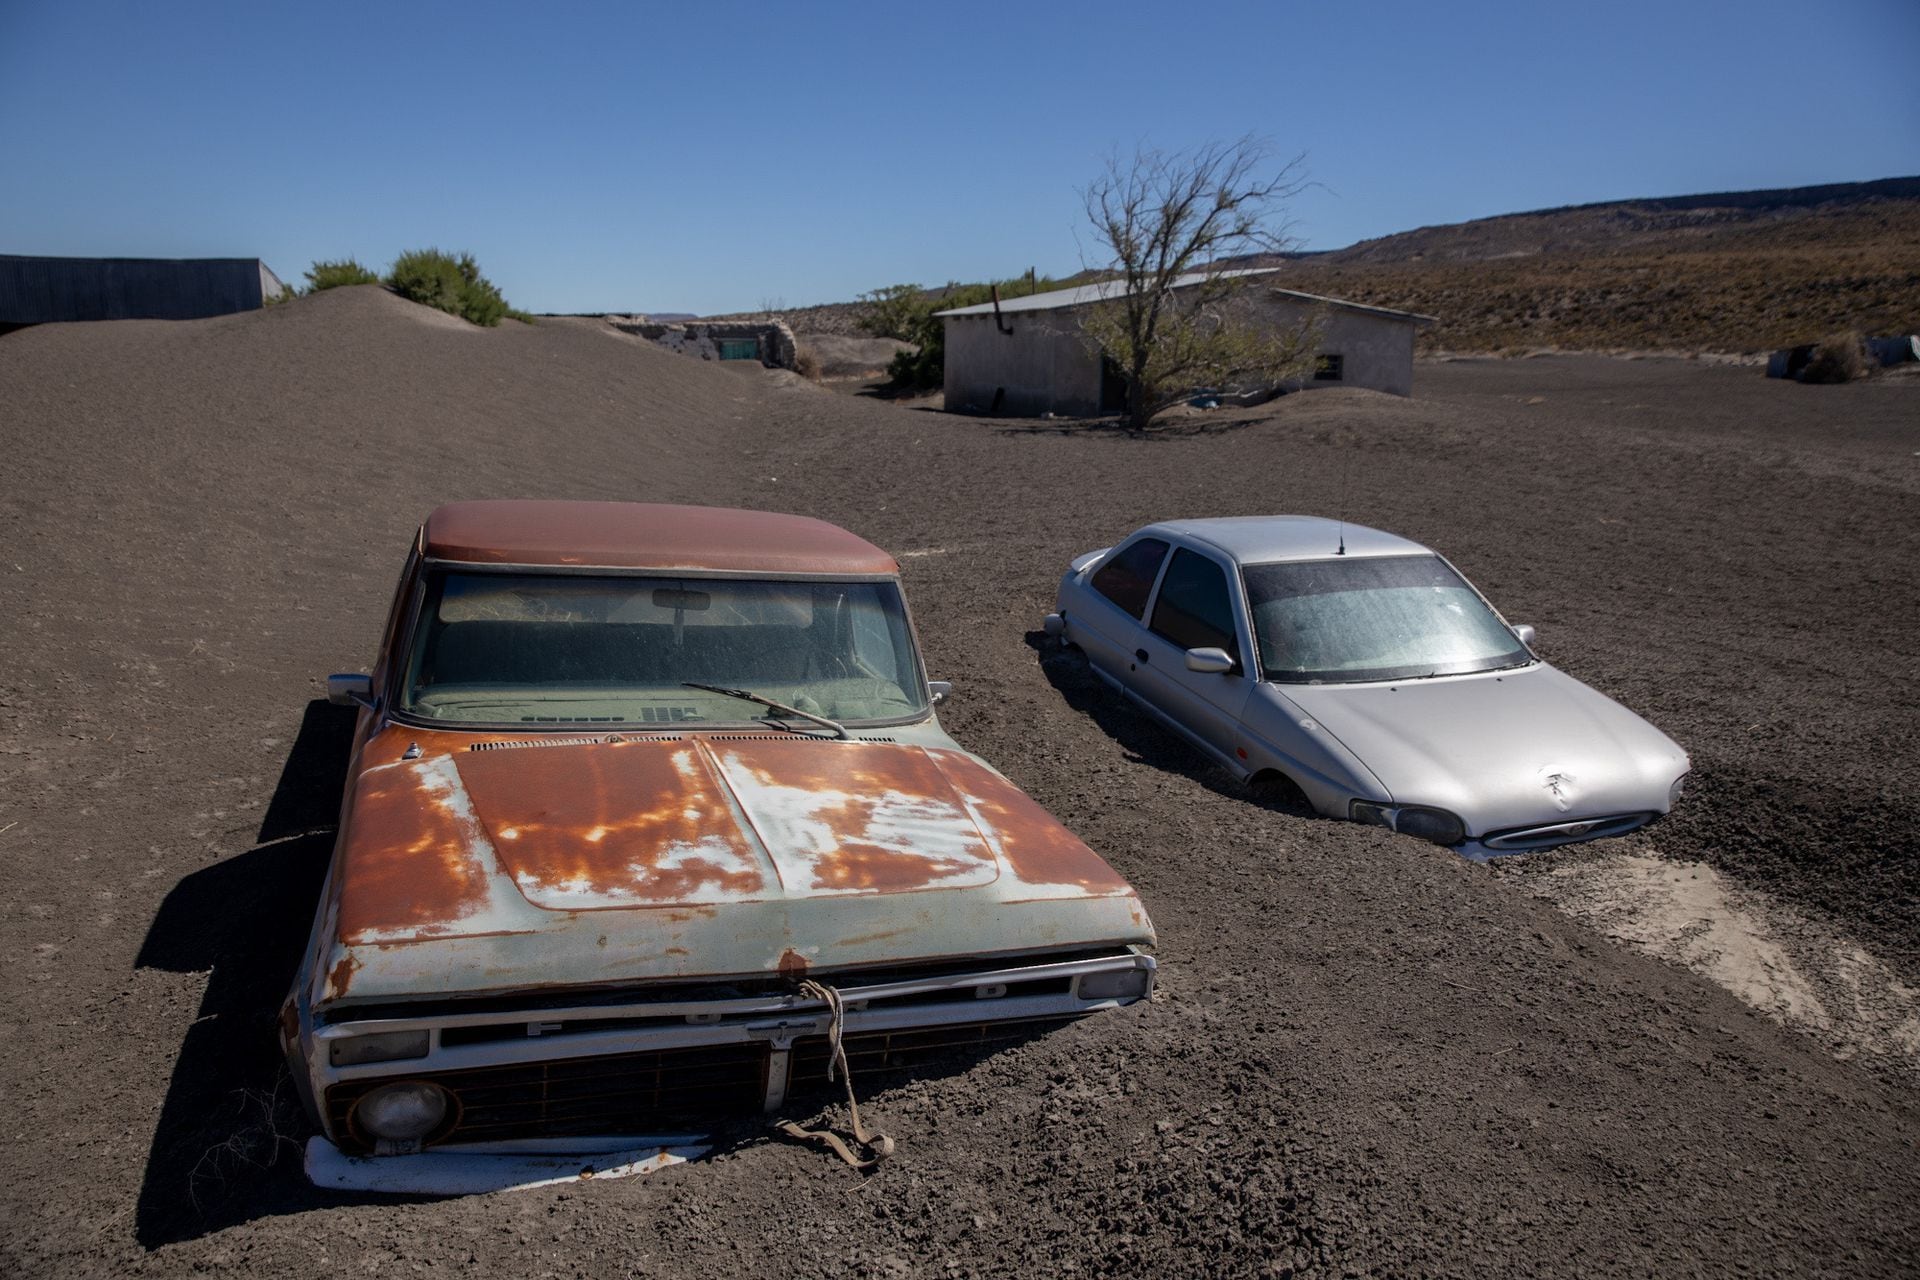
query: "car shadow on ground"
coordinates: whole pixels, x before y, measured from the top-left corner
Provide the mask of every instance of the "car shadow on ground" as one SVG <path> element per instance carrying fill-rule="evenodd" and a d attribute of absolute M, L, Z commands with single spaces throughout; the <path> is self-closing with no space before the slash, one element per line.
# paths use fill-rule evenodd
<path fill-rule="evenodd" d="M 302 953 L 330 856 L 355 714 L 319 699 L 308 705 L 251 849 L 185 876 L 164 899 L 137 956 L 136 967 L 208 975 L 198 1017 L 186 1033 L 154 1135 L 136 1211 L 136 1237 L 148 1248 L 187 1239 L 257 1217 L 318 1204 L 301 1171 L 301 1145 L 308 1129 L 286 1067 L 277 1052 L 276 1017 Z"/>
<path fill-rule="evenodd" d="M 332 848 L 356 713 L 316 699 L 308 705 L 251 849 L 183 877 L 162 902 L 135 961 L 138 968 L 208 975 L 201 1007 L 181 1046 L 153 1138 L 135 1211 L 135 1238 L 148 1250 L 208 1235 L 255 1219 L 357 1203 L 392 1203 L 431 1198 L 318 1191 L 305 1179 L 304 1144 L 312 1132 L 279 1049 L 276 1020 L 308 939 Z M 1045 1033 L 1038 1030 L 981 1047 L 955 1048 L 914 1058 L 911 1066 L 855 1072 L 856 1089 L 863 1102 L 905 1083 L 964 1073 L 996 1054 Z M 807 1119 L 846 1134 L 844 1085 L 815 1081 L 796 1085 L 792 1102 L 779 1118 Z M 754 1115 L 708 1127 L 715 1154 L 769 1141 L 768 1117 Z"/>
<path fill-rule="evenodd" d="M 1025 634 L 1026 643 L 1037 653 L 1043 674 L 1071 709 L 1087 716 L 1124 749 L 1132 760 L 1185 777 L 1221 795 L 1302 819 L 1319 817 L 1296 787 L 1283 781 L 1271 786 L 1251 787 L 1142 713 L 1098 678 L 1080 649 L 1066 645 L 1037 629 Z"/>

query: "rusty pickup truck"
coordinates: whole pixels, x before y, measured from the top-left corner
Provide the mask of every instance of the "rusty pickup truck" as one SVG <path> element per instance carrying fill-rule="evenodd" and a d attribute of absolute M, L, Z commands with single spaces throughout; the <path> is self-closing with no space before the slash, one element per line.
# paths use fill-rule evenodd
<path fill-rule="evenodd" d="M 752 511 L 646 504 L 505 500 L 450 503 L 428 517 L 410 550 L 371 673 L 330 677 L 329 697 L 359 707 L 337 842 L 306 956 L 280 1019 L 284 1052 L 319 1133 L 308 1145 L 308 1173 L 322 1186 L 453 1192 L 523 1182 L 543 1168 L 643 1170 L 691 1151 L 715 1123 L 782 1108 L 845 1061 L 855 1074 L 966 1046 L 988 1046 L 1150 994 L 1154 929 L 1131 886 L 1012 783 L 943 733 L 933 707 L 948 691 L 926 678 L 893 557 L 849 532 L 814 519 Z"/>

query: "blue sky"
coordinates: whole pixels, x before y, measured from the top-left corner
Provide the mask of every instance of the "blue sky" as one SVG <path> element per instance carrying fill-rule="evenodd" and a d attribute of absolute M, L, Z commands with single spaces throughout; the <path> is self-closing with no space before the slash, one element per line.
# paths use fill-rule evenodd
<path fill-rule="evenodd" d="M 827 4 L 248 3 L 0 0 L 0 252 L 141 256 L 259 256 L 290 280 L 315 259 L 353 255 L 378 269 L 411 246 L 470 250 L 513 302 L 533 310 L 725 310 L 840 300 L 883 283 L 1075 270 L 1082 260 L 1080 188 L 1112 150 L 1264 135 L 1322 184 L 1293 203 L 1297 232 L 1310 248 L 1504 212 L 1625 197 L 1850 181 L 1920 173 L 1920 14 L 1912 0 L 1573 4 L 1377 3 Z"/>

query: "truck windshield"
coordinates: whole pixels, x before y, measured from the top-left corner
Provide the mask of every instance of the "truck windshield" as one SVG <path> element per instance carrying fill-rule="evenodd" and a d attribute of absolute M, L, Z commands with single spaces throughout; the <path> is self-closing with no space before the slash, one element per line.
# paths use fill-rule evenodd
<path fill-rule="evenodd" d="M 1264 677 L 1280 683 L 1324 683 L 1396 680 L 1492 670 L 1528 664 L 1532 657 L 1464 579 L 1436 555 L 1389 556 L 1248 565 L 1243 569 Z"/>
<path fill-rule="evenodd" d="M 426 720 L 483 723 L 654 725 L 709 722 L 737 724 L 754 717 L 754 705 L 721 693 L 686 688 L 687 682 L 746 689 L 800 710 L 842 722 L 910 720 L 927 711 L 927 695 L 898 588 L 892 582 L 833 582 L 440 571 L 429 575 L 409 654 L 400 711 Z"/>

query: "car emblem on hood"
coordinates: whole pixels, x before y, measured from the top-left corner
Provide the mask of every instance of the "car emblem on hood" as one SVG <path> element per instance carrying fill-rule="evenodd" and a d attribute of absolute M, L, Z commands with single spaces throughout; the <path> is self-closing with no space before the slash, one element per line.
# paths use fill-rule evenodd
<path fill-rule="evenodd" d="M 1576 798 L 1575 778 L 1555 765 L 1542 766 L 1539 772 L 1541 784 L 1548 793 L 1557 809 L 1564 812 L 1570 809 Z"/>

